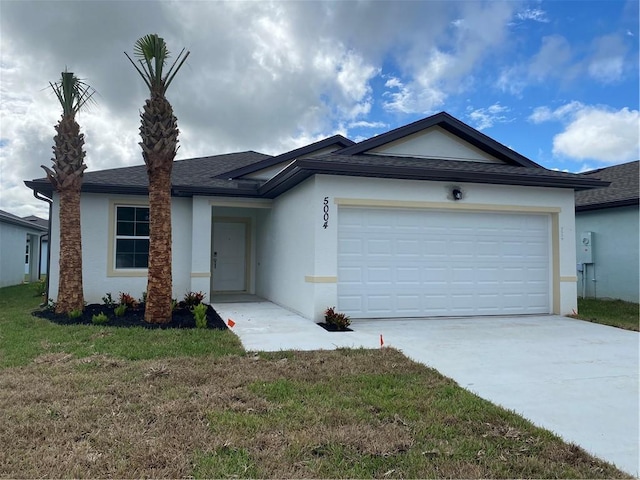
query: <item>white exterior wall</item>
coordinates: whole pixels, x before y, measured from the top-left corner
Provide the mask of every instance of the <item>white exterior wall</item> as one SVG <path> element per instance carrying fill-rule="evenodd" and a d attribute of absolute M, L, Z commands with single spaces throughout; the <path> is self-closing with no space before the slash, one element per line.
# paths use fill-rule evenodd
<path fill-rule="evenodd" d="M 0 225 L 0 287 L 15 285 L 23 283 L 25 276 L 25 265 L 24 261 L 26 249 L 26 245 L 28 230 L 19 226 L 2 222 Z M 36 257 L 30 256 L 30 264 L 33 265 L 33 257 L 35 260 L 35 267 L 37 270 L 38 256 L 36 247 Z M 35 238 L 37 243 L 37 235 Z"/>
<path fill-rule="evenodd" d="M 315 192 L 315 179 L 312 177 L 274 200 L 271 209 L 259 212 L 257 220 L 256 277 L 256 294 L 299 313 L 308 318 L 314 318 L 314 293 L 313 284 L 305 281 L 305 276 L 314 274 L 314 249 L 316 237 L 314 223 L 316 219 L 317 207 L 314 202 L 317 196 Z"/>
<path fill-rule="evenodd" d="M 321 319 L 324 308 L 335 305 L 337 300 L 337 216 L 339 211 L 336 199 L 362 200 L 369 207 L 381 206 L 385 203 L 406 209 L 408 205 L 439 209 L 454 208 L 458 209 L 475 208 L 491 211 L 519 211 L 533 213 L 534 209 L 557 211 L 552 217 L 550 245 L 554 251 L 551 268 L 552 276 L 552 305 L 555 313 L 570 314 L 576 307 L 574 195 L 573 190 L 535 187 L 502 186 L 482 184 L 456 184 L 464 191 L 464 199 L 456 202 L 448 199 L 452 184 L 447 182 L 414 181 L 317 175 L 315 179 L 315 189 L 306 191 L 307 195 L 301 202 L 314 207 L 310 217 L 316 237 L 315 242 L 316 246 L 313 269 L 303 275 L 316 277 L 313 316 L 315 320 Z M 330 214 L 328 229 L 322 229 L 321 206 L 324 196 L 329 196 Z"/>
<path fill-rule="evenodd" d="M 592 255 L 594 263 L 587 265 L 585 288 L 583 291 L 583 275 L 578 272 L 578 292 L 580 296 L 603 298 L 614 298 L 639 303 L 640 275 L 639 210 L 637 206 L 623 207 L 581 212 L 576 213 L 576 244 L 581 246 L 581 233 L 588 231 L 593 232 L 593 240 Z"/>
<path fill-rule="evenodd" d="M 109 212 L 114 202 L 140 204 L 147 201 L 147 197 L 139 197 L 92 194 L 83 194 L 81 201 L 81 219 L 83 262 L 83 280 L 84 298 L 87 303 L 101 303 L 104 295 L 109 291 L 115 299 L 121 291 L 140 299 L 147 286 L 147 277 L 145 272 L 135 274 L 131 272 L 110 276 L 108 272 L 108 265 L 112 260 L 109 255 L 109 242 L 112 242 L 113 229 L 109 224 Z M 191 231 L 192 214 L 190 198 L 173 198 L 172 203 L 172 256 L 173 298 L 181 299 L 187 291 L 191 291 L 191 250 L 192 246 Z M 59 280 L 59 245 L 58 198 L 55 194 L 52 208 L 51 255 L 49 297 L 55 300 L 57 296 Z"/>

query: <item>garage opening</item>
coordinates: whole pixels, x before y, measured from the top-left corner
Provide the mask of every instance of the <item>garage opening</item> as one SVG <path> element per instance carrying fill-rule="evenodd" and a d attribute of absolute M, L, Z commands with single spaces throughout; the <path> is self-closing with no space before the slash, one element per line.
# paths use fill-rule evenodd
<path fill-rule="evenodd" d="M 547 314 L 551 312 L 551 283 L 550 214 L 443 211 L 340 207 L 338 229 L 338 309 L 354 318 L 400 318 L 430 316 L 461 316 L 527 314 Z"/>

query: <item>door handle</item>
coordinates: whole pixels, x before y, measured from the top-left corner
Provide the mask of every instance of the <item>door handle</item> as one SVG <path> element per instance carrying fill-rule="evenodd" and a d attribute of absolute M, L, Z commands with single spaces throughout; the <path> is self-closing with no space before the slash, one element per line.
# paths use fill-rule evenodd
<path fill-rule="evenodd" d="M 213 257 L 213 268 L 216 269 L 217 263 L 217 252 L 214 252 Z"/>

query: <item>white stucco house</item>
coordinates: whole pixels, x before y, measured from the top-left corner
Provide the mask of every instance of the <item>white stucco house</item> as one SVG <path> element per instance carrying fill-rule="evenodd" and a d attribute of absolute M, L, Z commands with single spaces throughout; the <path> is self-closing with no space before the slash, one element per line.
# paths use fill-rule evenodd
<path fill-rule="evenodd" d="M 640 161 L 636 161 L 582 173 L 587 178 L 596 178 L 610 182 L 609 186 L 596 189 L 576 192 L 576 233 L 578 272 L 578 295 L 589 298 L 608 298 L 619 299 L 639 303 L 640 292 Z"/>
<path fill-rule="evenodd" d="M 15 285 L 28 281 L 37 281 L 42 273 L 46 273 L 46 267 L 41 272 L 42 264 L 41 248 L 44 236 L 46 237 L 48 228 L 40 223 L 35 223 L 28 218 L 22 218 L 5 211 L 0 210 L 0 287 Z"/>
<path fill-rule="evenodd" d="M 338 135 L 275 157 L 250 151 L 175 161 L 172 180 L 173 292 L 178 299 L 187 291 L 205 291 L 214 299 L 221 293 L 250 293 L 276 303 L 316 321 L 330 305 L 355 318 L 571 313 L 577 306 L 574 191 L 607 185 L 597 179 L 548 170 L 443 112 L 357 143 Z M 85 173 L 81 203 L 84 293 L 88 302 L 99 302 L 105 292 L 127 292 L 139 297 L 145 288 L 148 242 L 147 174 L 144 165 Z M 26 182 L 35 191 L 52 199 L 50 298 L 57 294 L 58 237 L 58 198 L 45 178 Z"/>

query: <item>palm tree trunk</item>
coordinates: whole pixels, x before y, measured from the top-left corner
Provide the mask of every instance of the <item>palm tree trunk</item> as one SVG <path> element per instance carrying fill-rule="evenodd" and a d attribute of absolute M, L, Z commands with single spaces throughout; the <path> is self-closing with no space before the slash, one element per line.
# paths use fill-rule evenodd
<path fill-rule="evenodd" d="M 80 190 L 76 188 L 66 188 L 59 192 L 60 198 L 59 208 L 60 238 L 60 245 L 59 270 L 60 274 L 56 307 L 56 313 L 66 313 L 76 310 L 82 311 L 84 307 L 82 272 L 82 252 L 80 210 Z"/>
<path fill-rule="evenodd" d="M 171 303 L 172 299 L 172 260 L 171 193 L 171 162 L 167 168 L 154 168 L 153 172 L 149 172 L 149 200 L 150 222 L 150 238 L 148 268 L 148 281 L 145 311 L 145 321 L 149 323 L 168 323 L 172 317 Z"/>

